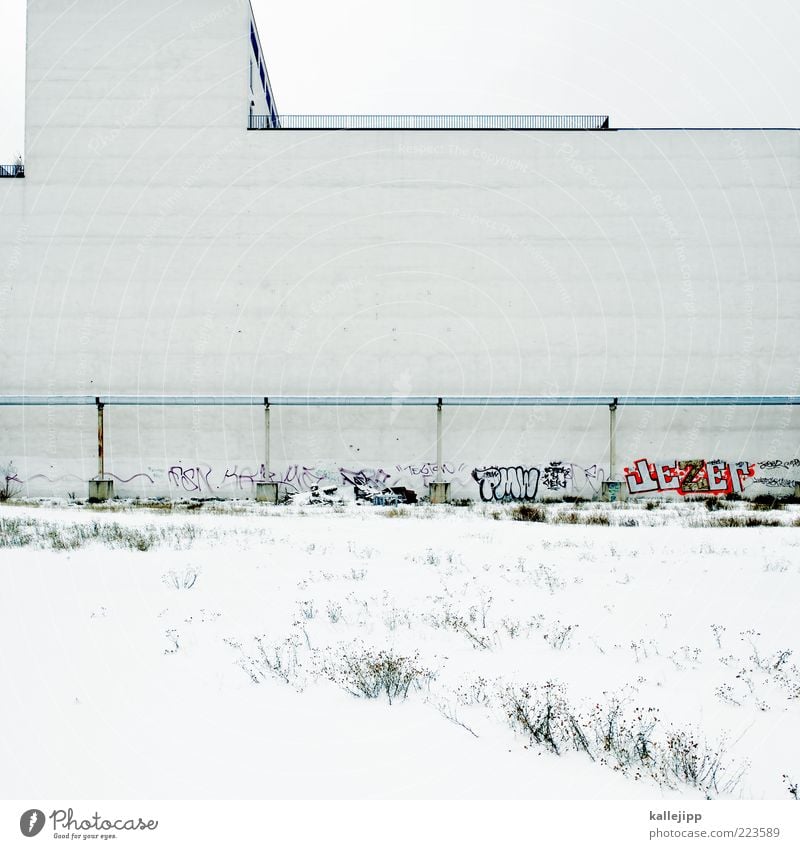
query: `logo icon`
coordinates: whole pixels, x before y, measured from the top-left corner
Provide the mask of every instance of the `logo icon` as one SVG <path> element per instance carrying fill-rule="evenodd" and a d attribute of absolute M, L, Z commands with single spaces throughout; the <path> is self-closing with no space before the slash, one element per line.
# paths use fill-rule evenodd
<path fill-rule="evenodd" d="M 45 815 L 40 809 L 29 809 L 23 813 L 20 819 L 20 829 L 23 835 L 30 837 L 38 835 L 45 825 Z"/>

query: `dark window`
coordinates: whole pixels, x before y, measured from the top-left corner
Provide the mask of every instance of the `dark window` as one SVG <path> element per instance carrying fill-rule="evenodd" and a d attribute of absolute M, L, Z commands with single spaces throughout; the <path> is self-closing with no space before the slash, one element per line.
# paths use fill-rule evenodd
<path fill-rule="evenodd" d="M 262 83 L 262 85 L 266 92 L 266 79 L 265 70 L 263 65 L 260 65 L 260 76 Z"/>
<path fill-rule="evenodd" d="M 256 59 L 258 61 L 260 57 L 259 54 L 258 43 L 253 26 L 251 21 L 250 28 L 250 32 L 251 42 Z"/>

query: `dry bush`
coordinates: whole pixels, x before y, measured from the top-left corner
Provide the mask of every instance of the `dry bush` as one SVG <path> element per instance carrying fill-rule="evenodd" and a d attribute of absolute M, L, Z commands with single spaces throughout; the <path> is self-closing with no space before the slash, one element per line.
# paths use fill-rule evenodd
<path fill-rule="evenodd" d="M 749 527 L 780 527 L 784 524 L 777 519 L 756 515 L 750 515 L 735 514 L 731 515 L 718 516 L 708 520 L 704 525 L 705 527 L 716 528 Z"/>
<path fill-rule="evenodd" d="M 510 512 L 511 518 L 516 521 L 543 522 L 547 522 L 547 513 L 546 509 L 539 505 L 526 503 L 522 503 L 514 506 Z"/>
<path fill-rule="evenodd" d="M 581 518 L 579 513 L 575 511 L 564 511 L 556 514 L 554 521 L 558 524 L 568 524 L 575 525 L 581 523 Z"/>
<path fill-rule="evenodd" d="M 247 654 L 243 651 L 240 643 L 226 640 L 229 645 L 240 650 L 241 654 L 238 664 L 254 683 L 259 683 L 269 676 L 275 677 L 287 683 L 293 683 L 297 680 L 300 667 L 297 650 L 301 642 L 297 635 L 291 635 L 278 643 L 272 643 L 267 641 L 266 637 L 255 637 L 256 651 L 252 654 Z"/>
<path fill-rule="evenodd" d="M 597 511 L 587 514 L 585 521 L 585 524 L 590 525 L 595 525 L 608 526 L 611 524 L 609 516 L 605 513 Z"/>
<path fill-rule="evenodd" d="M 658 714 L 655 708 L 626 710 L 616 698 L 603 705 L 596 703 L 586 718 L 567 700 L 563 685 L 548 680 L 544 685 L 508 686 L 501 692 L 501 704 L 511 727 L 526 737 L 529 745 L 542 746 L 557 755 L 572 750 L 584 752 L 593 760 L 637 779 L 648 776 L 660 785 L 674 789 L 683 784 L 696 788 L 708 798 L 733 792 L 741 781 L 746 766 L 731 770 L 724 762 L 724 749 L 722 745 L 711 747 L 692 731 L 670 728 L 665 735 L 657 736 Z"/>
<path fill-rule="evenodd" d="M 566 699 L 563 685 L 550 681 L 540 685 L 511 686 L 507 688 L 500 699 L 511 726 L 528 737 L 530 744 L 543 746 L 555 754 L 560 754 L 566 750 L 573 749 L 586 752 L 594 759 L 579 717 Z"/>
<path fill-rule="evenodd" d="M 682 730 L 671 730 L 667 736 L 665 754 L 662 758 L 662 771 L 668 777 L 672 776 L 680 782 L 701 790 L 707 798 L 732 791 L 739 782 L 742 773 L 735 774 L 731 777 L 725 777 L 725 768 L 723 762 L 722 746 L 711 748 L 692 733 Z"/>
<path fill-rule="evenodd" d="M 31 547 L 58 550 L 73 550 L 97 543 L 110 548 L 119 548 L 146 551 L 161 545 L 176 548 L 185 548 L 193 542 L 198 532 L 196 527 L 189 525 L 181 527 L 162 527 L 146 526 L 142 528 L 126 527 L 115 522 L 107 523 L 96 522 L 61 524 L 26 518 L 0 519 L 0 547 L 13 548 Z"/>
<path fill-rule="evenodd" d="M 432 672 L 420 665 L 418 653 L 410 657 L 399 655 L 390 650 L 353 649 L 349 648 L 324 663 L 322 670 L 327 677 L 355 696 L 373 699 L 385 694 L 390 704 L 396 699 L 406 699 L 411 689 L 418 690 L 430 683 L 434 676 Z"/>

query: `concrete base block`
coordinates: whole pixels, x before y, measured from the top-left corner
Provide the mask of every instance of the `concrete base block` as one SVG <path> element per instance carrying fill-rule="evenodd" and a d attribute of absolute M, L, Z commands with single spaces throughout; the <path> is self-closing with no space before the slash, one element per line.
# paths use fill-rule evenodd
<path fill-rule="evenodd" d="M 256 501 L 274 504 L 278 504 L 278 483 L 270 482 L 256 482 Z"/>
<path fill-rule="evenodd" d="M 607 480 L 602 482 L 601 487 L 601 496 L 604 501 L 612 502 L 625 501 L 628 494 L 626 485 L 620 481 Z"/>
<path fill-rule="evenodd" d="M 114 497 L 114 480 L 91 480 L 89 483 L 89 500 L 94 501 L 107 501 Z"/>
<path fill-rule="evenodd" d="M 442 504 L 447 503 L 450 499 L 450 490 L 451 486 L 450 482 L 433 482 L 429 484 L 429 488 L 430 504 Z"/>

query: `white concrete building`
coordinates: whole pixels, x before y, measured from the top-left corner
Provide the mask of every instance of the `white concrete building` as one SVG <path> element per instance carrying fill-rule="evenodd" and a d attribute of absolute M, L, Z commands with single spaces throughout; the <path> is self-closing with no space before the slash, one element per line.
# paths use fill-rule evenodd
<path fill-rule="evenodd" d="M 269 33 L 261 43 L 248 0 L 136 1 L 110 6 L 98 0 L 29 0 L 25 177 L 0 180 L 0 367 L 2 395 L 392 396 L 399 402 L 385 407 L 273 407 L 270 475 L 292 489 L 326 478 L 349 481 L 356 474 L 423 492 L 435 462 L 436 408 L 401 406 L 406 396 L 513 396 L 796 395 L 800 389 L 797 338 L 800 297 L 800 138 L 796 130 L 362 130 L 272 129 L 280 120 L 267 73 Z M 621 407 L 617 414 L 616 469 L 610 469 L 608 407 L 444 407 L 443 471 L 455 497 L 592 495 L 610 475 L 627 480 L 632 491 L 734 489 L 786 493 L 800 475 L 796 407 Z M 105 409 L 105 468 L 120 495 L 251 495 L 265 458 L 261 407 L 109 407 Z M 96 413 L 92 406 L 1 407 L 0 462 L 27 493 L 84 493 L 97 470 Z"/>

